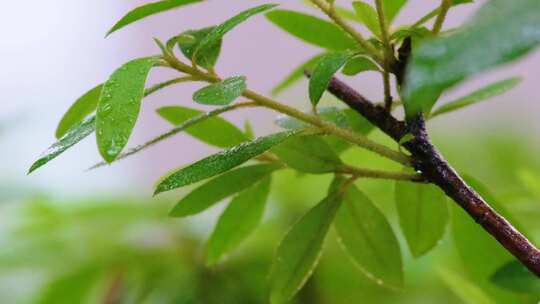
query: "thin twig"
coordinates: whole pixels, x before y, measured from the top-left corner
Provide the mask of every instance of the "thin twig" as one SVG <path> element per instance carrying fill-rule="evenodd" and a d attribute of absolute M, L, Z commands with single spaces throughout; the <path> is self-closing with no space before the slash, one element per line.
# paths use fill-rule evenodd
<path fill-rule="evenodd" d="M 201 79 L 191 76 L 183 76 L 185 77 L 180 77 L 176 78 L 163 82 L 157 84 L 146 89 L 145 92 L 145 97 L 150 95 L 162 89 L 172 85 L 182 83 L 196 81 L 200 81 Z"/>
<path fill-rule="evenodd" d="M 303 121 L 315 126 L 328 133 L 337 136 L 365 149 L 371 151 L 391 160 L 395 161 L 406 166 L 410 166 L 410 160 L 408 156 L 398 151 L 389 148 L 383 145 L 373 141 L 365 136 L 347 129 L 341 128 L 331 123 L 324 121 L 317 116 L 308 114 L 273 100 L 270 98 L 259 94 L 250 90 L 245 90 L 243 96 L 256 102 L 260 105 Z"/>
<path fill-rule="evenodd" d="M 404 181 L 408 181 L 413 182 L 424 183 L 426 182 L 424 178 L 421 174 L 415 174 L 403 172 L 397 172 L 377 170 L 362 168 L 355 167 L 348 165 L 342 165 L 336 172 L 338 173 L 349 174 L 353 175 L 357 177 L 367 178 L 382 179 Z"/>
<path fill-rule="evenodd" d="M 177 134 L 196 124 L 226 112 L 229 112 L 240 108 L 249 107 L 254 107 L 258 105 L 253 102 L 242 102 L 227 106 L 205 113 L 199 115 L 187 120 L 181 124 L 173 128 L 167 132 L 156 137 L 145 143 L 133 148 L 122 154 L 117 157 L 114 162 L 124 159 L 145 149 L 156 144 Z M 89 168 L 88 170 L 99 168 L 110 164 L 106 162 L 101 162 Z"/>
<path fill-rule="evenodd" d="M 383 58 L 376 48 L 371 45 L 363 36 L 362 34 L 355 29 L 342 18 L 336 12 L 333 6 L 327 3 L 323 0 L 311 0 L 311 2 L 321 9 L 324 13 L 353 38 L 365 51 L 371 55 L 374 60 L 380 64 L 384 62 Z"/>
<path fill-rule="evenodd" d="M 435 35 L 439 34 L 441 30 L 447 14 L 452 4 L 452 0 L 442 0 L 440 7 L 440 10 L 436 20 L 435 21 L 432 31 Z"/>
<path fill-rule="evenodd" d="M 395 60 L 394 53 L 392 47 L 390 43 L 389 36 L 388 24 L 386 20 L 385 13 L 383 7 L 382 0 L 375 0 L 376 8 L 378 15 L 380 31 L 381 31 L 381 37 L 383 44 L 385 52 L 384 53 L 384 66 L 383 75 L 384 95 L 385 109 L 389 112 L 391 111 L 393 99 L 391 94 L 390 77 L 390 68 Z"/>
<path fill-rule="evenodd" d="M 426 180 L 436 185 L 440 188 L 459 205 L 479 224 L 536 276 L 540 277 L 540 251 L 523 235 L 518 231 L 503 217 L 490 207 L 488 203 L 466 183 L 443 157 L 431 142 L 427 133 L 423 117 L 419 116 L 408 126 L 397 120 L 382 108 L 376 106 L 346 84 L 334 78 L 329 85 L 329 91 L 359 113 L 385 133 L 391 137 L 397 142 L 406 134 L 410 132 L 414 135 L 414 139 L 405 143 L 404 147 L 411 152 L 416 170 L 420 171 Z"/>
<path fill-rule="evenodd" d="M 334 124 L 328 122 L 315 115 L 311 115 L 303 112 L 248 89 L 246 89 L 242 95 L 247 98 L 257 103 L 258 105 L 269 108 L 286 115 L 293 117 L 317 127 L 323 131 L 337 136 L 368 150 L 406 166 L 410 166 L 410 160 L 408 156 L 398 151 L 389 148 L 372 140 L 361 134 L 339 127 Z M 211 83 L 220 81 L 219 77 L 206 73 L 190 66 L 182 62 L 172 55 L 165 54 L 164 59 L 168 61 L 171 67 L 181 72 L 190 74 Z"/>

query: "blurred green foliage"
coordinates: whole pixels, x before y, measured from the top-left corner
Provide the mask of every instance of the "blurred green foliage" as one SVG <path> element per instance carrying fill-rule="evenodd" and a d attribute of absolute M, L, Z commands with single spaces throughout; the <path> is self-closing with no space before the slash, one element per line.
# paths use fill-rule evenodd
<path fill-rule="evenodd" d="M 242 247 L 217 266 L 207 267 L 204 262 L 205 246 L 216 209 L 186 220 L 176 220 L 166 216 L 177 199 L 157 201 L 145 193 L 140 201 L 119 198 L 108 200 L 58 200 L 37 196 L 14 203 L 2 204 L 2 220 L 0 262 L 0 302 L 5 303 L 228 303 L 267 303 L 269 284 L 267 274 L 277 245 L 292 223 L 325 196 L 331 175 L 305 175 L 286 170 L 275 174 L 270 202 L 263 223 Z M 402 234 L 397 233 L 404 257 L 405 287 L 401 290 L 391 290 L 372 282 L 359 271 L 343 251 L 332 228 L 321 262 L 314 275 L 297 296 L 294 303 L 327 304 L 380 303 L 537 303 L 540 297 L 510 292 L 498 287 L 490 281 L 491 270 L 486 270 L 481 260 L 493 260 L 495 252 L 476 250 L 457 253 L 452 228 L 446 230 L 445 238 L 433 251 L 418 259 L 412 257 Z M 539 216 L 540 172 L 539 147 L 529 143 L 534 142 L 508 131 L 493 131 L 445 134 L 435 133 L 435 140 L 449 160 L 462 172 L 473 175 L 484 183 L 494 197 L 520 225 L 534 241 L 540 238 Z M 394 231 L 399 231 L 394 200 L 394 182 L 361 180 L 356 183 L 389 218 Z M 395 165 L 370 153 L 350 149 L 342 156 L 347 162 L 375 168 L 396 169 Z M 462 234 L 469 242 L 478 243 L 487 236 L 477 225 L 467 225 Z M 377 140 L 386 140 L 380 133 L 373 133 Z M 456 219 L 457 208 L 451 208 L 454 223 Z M 6 188 L 3 197 L 12 197 Z M 490 265 L 493 270 L 503 265 Z"/>

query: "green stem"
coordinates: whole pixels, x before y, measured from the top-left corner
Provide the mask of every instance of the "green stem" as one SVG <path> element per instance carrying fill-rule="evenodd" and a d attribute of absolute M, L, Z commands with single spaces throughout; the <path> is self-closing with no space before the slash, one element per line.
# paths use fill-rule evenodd
<path fill-rule="evenodd" d="M 377 50 L 364 38 L 362 34 L 355 29 L 349 24 L 338 14 L 336 12 L 333 6 L 327 3 L 323 0 L 311 0 L 311 2 L 322 10 L 326 15 L 346 32 L 353 38 L 357 41 L 357 42 L 365 51 L 371 55 L 374 60 L 380 64 L 383 64 L 383 58 Z"/>
<path fill-rule="evenodd" d="M 436 20 L 435 21 L 432 32 L 436 35 L 440 33 L 441 30 L 447 14 L 452 4 L 452 0 L 442 0 L 440 7 L 440 10 Z"/>
<path fill-rule="evenodd" d="M 259 94 L 250 90 L 245 90 L 243 96 L 256 102 L 260 105 L 303 121 L 317 127 L 326 133 L 334 135 L 375 153 L 409 167 L 411 163 L 409 157 L 401 153 L 371 140 L 363 135 L 359 134 L 347 129 L 341 128 L 331 123 L 325 121 L 316 116 L 308 114 Z"/>
<path fill-rule="evenodd" d="M 240 108 L 251 107 L 256 107 L 258 103 L 252 102 L 242 102 L 216 109 L 207 113 L 204 113 L 187 120 L 181 124 L 176 126 L 167 132 L 154 138 L 149 141 L 134 148 L 133 148 L 117 157 L 116 161 L 126 158 L 160 142 L 175 135 L 196 124 L 226 112 L 229 112 Z M 95 169 L 109 164 L 105 162 L 101 162 L 93 166 L 88 169 L 89 170 Z"/>
<path fill-rule="evenodd" d="M 384 57 L 383 68 L 384 66 L 383 76 L 384 92 L 385 108 L 387 111 L 391 111 L 392 105 L 393 99 L 392 101 L 390 82 L 390 74 L 389 70 L 395 59 L 394 54 L 392 47 L 390 43 L 389 36 L 388 24 L 386 20 L 385 13 L 383 7 L 382 0 L 375 0 L 376 8 L 378 15 L 379 23 L 381 34 L 381 38 L 383 43 L 384 49 Z"/>
<path fill-rule="evenodd" d="M 162 89 L 175 84 L 187 82 L 202 80 L 198 78 L 191 76 L 183 76 L 185 77 L 180 77 L 176 78 L 163 82 L 157 84 L 146 89 L 145 92 L 145 97 L 150 95 Z"/>
<path fill-rule="evenodd" d="M 347 165 L 342 165 L 335 173 L 350 174 L 354 176 L 366 178 L 384 179 L 415 182 L 424 183 L 426 182 L 422 175 L 418 174 L 414 174 L 402 172 L 397 172 L 377 170 L 362 168 L 355 167 Z"/>
<path fill-rule="evenodd" d="M 437 8 L 431 11 L 418 20 L 418 21 L 411 26 L 411 28 L 416 28 L 427 22 L 433 18 L 439 15 L 441 9 L 442 8 L 438 7 Z"/>
<path fill-rule="evenodd" d="M 347 129 L 340 128 L 333 124 L 325 121 L 314 115 L 307 114 L 296 109 L 283 104 L 248 89 L 241 95 L 247 98 L 257 103 L 257 104 L 298 119 L 317 127 L 327 133 L 335 135 L 357 145 L 375 153 L 409 167 L 411 163 L 409 157 L 399 152 L 377 143 L 360 134 L 354 132 Z M 181 72 L 190 74 L 204 80 L 212 83 L 220 81 L 220 77 L 203 72 L 196 68 L 183 63 L 171 54 L 165 53 L 164 58 L 171 67 Z"/>

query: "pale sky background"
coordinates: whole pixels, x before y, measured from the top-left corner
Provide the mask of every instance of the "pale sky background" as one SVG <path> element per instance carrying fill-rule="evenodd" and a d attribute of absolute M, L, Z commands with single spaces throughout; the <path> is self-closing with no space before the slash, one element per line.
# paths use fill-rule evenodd
<path fill-rule="evenodd" d="M 0 180 L 7 180 L 2 184 L 17 185 L 23 190 L 37 188 L 49 193 L 65 195 L 104 195 L 118 191 L 150 195 L 155 180 L 169 170 L 200 158 L 214 150 L 183 135 L 178 136 L 133 158 L 94 172 L 84 172 L 85 168 L 99 160 L 94 137 L 89 138 L 32 175 L 25 176 L 27 168 L 45 148 L 53 142 L 56 124 L 70 104 L 85 91 L 106 79 L 113 70 L 132 58 L 149 55 L 158 52 L 151 37 L 157 37 L 163 40 L 184 30 L 216 24 L 246 8 L 267 2 L 256 0 L 212 0 L 155 16 L 128 27 L 104 40 L 104 33 L 127 11 L 148 1 L 119 0 L 115 1 L 51 0 L 47 1 L 12 1 L 4 3 L 0 15 L 2 72 L 0 76 L 0 89 L 3 101 L 0 110 Z M 287 73 L 308 57 L 317 53 L 318 49 L 288 36 L 273 26 L 262 16 L 257 16 L 228 34 L 217 69 L 222 76 L 247 75 L 250 88 L 266 93 Z M 432 125 L 433 132 L 458 132 L 488 125 L 506 125 L 518 129 L 533 126 L 533 130 L 539 130 L 538 113 L 540 109 L 536 96 L 540 79 L 540 52 L 538 51 L 519 62 L 496 70 L 471 81 L 453 91 L 450 95 L 457 96 L 491 81 L 518 75 L 524 77 L 524 81 L 518 88 L 485 104 L 441 119 Z M 154 109 L 161 105 L 183 104 L 192 106 L 191 95 L 197 85 L 184 85 L 158 93 L 144 103 L 141 117 L 130 146 L 144 141 L 168 129 L 168 125 L 156 116 Z M 396 20 L 396 24 L 410 23 L 427 11 L 437 6 L 440 1 L 422 0 L 411 0 Z M 378 100 L 381 92 L 378 76 L 369 73 L 350 81 L 367 97 Z M 284 103 L 307 106 L 306 82 L 302 82 L 278 98 Z M 451 11 L 446 25 L 450 27 L 460 24 L 482 1 L 472 5 L 462 6 Z M 272 128 L 273 112 L 257 111 L 257 131 L 260 136 Z M 302 10 L 314 14 L 320 14 L 315 10 L 306 6 L 299 0 L 280 1 L 282 8 Z M 175 74 L 158 71 L 151 75 L 150 82 L 157 82 Z M 240 112 L 227 116 L 240 125 L 251 114 Z M 352 1 L 338 1 L 343 5 Z"/>

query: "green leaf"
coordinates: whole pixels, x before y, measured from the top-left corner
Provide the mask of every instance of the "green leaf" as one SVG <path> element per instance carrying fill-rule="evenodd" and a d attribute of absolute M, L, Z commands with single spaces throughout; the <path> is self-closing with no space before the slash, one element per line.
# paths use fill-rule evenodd
<path fill-rule="evenodd" d="M 222 43 L 222 39 L 216 40 L 215 44 L 211 47 L 207 47 L 206 52 L 198 52 L 196 58 L 194 57 L 195 51 L 199 46 L 202 40 L 216 28 L 214 27 L 208 27 L 198 30 L 191 30 L 181 33 L 176 39 L 177 42 L 182 53 L 190 60 L 203 67 L 207 69 L 214 67 L 217 61 L 221 51 Z"/>
<path fill-rule="evenodd" d="M 48 148 L 37 161 L 33 163 L 28 173 L 29 174 L 36 170 L 47 163 L 54 159 L 65 151 L 79 142 L 95 131 L 95 116 L 93 116 L 73 127 L 63 136 L 55 143 Z"/>
<path fill-rule="evenodd" d="M 335 53 L 328 54 L 321 58 L 315 67 L 312 73 L 309 84 L 309 96 L 312 104 L 315 106 L 318 104 L 323 94 L 326 90 L 332 78 L 337 71 L 348 61 L 352 54 L 349 52 L 337 52 Z"/>
<path fill-rule="evenodd" d="M 347 110 L 341 110 L 335 107 L 323 107 L 319 109 L 318 114 L 320 118 L 337 126 L 344 128 L 348 127 L 347 118 L 343 112 Z M 275 121 L 277 125 L 285 129 L 290 129 L 292 130 L 306 128 L 310 125 L 296 118 L 285 115 L 279 115 Z"/>
<path fill-rule="evenodd" d="M 536 0 L 518 0 L 514 1 L 492 0 L 483 5 L 474 17 L 460 30 L 450 35 L 443 36 L 425 43 L 417 48 L 408 69 L 403 94 L 406 112 L 409 119 L 419 112 L 429 112 L 442 92 L 460 82 L 481 72 L 512 61 L 521 57 L 537 46 L 540 41 L 540 31 L 536 30 L 540 27 L 540 2 Z"/>
<path fill-rule="evenodd" d="M 207 246 L 207 251 L 206 260 L 209 265 L 215 265 L 225 255 L 232 251 L 254 231 L 261 222 L 264 212 L 270 188 L 270 178 L 268 177 L 260 182 L 238 194 L 230 203 L 220 217 Z"/>
<path fill-rule="evenodd" d="M 303 63 L 297 68 L 294 70 L 283 80 L 275 87 L 273 88 L 271 93 L 275 96 L 279 94 L 299 80 L 300 80 L 305 76 L 304 73 L 307 70 L 312 70 L 316 64 L 322 57 L 326 55 L 326 52 L 315 56 Z"/>
<path fill-rule="evenodd" d="M 366 71 L 381 71 L 379 67 L 369 58 L 364 56 L 359 56 L 351 59 L 346 63 L 343 69 L 342 73 L 349 76 L 353 76 Z"/>
<path fill-rule="evenodd" d="M 336 219 L 335 224 L 341 243 L 346 251 L 350 256 L 357 267 L 369 278 L 380 284 L 394 288 L 403 286 L 403 268 L 400 248 L 396 237 L 390 225 L 382 212 L 361 192 L 356 187 L 352 186 L 347 191 L 344 198 L 343 205 L 338 212 Z"/>
<path fill-rule="evenodd" d="M 303 172 L 312 173 L 326 173 L 335 171 L 342 163 L 339 157 L 324 140 L 317 136 L 298 136 L 290 139 L 273 148 L 272 152 L 276 154 L 279 158 L 282 161 L 292 168 Z"/>
<path fill-rule="evenodd" d="M 225 148 L 241 144 L 241 143 L 249 139 L 244 133 L 234 125 L 221 117 L 216 116 L 207 119 L 193 126 L 187 128 L 186 132 L 192 136 L 208 144 L 219 147 Z M 168 106 L 157 109 L 157 112 L 160 116 L 169 122 L 174 125 L 180 125 L 192 118 L 200 115 L 204 113 L 203 111 L 180 106 Z"/>
<path fill-rule="evenodd" d="M 150 70 L 156 63 L 158 59 L 155 57 L 147 57 L 133 60 L 127 63 L 113 73 L 104 85 L 97 108 L 96 123 L 97 142 L 100 153 L 106 162 L 113 162 L 125 146 L 132 132 L 139 114 L 141 102 L 143 98 L 145 89 L 145 83 Z"/>
<path fill-rule="evenodd" d="M 450 290 L 460 298 L 464 303 L 469 304 L 495 304 L 496 302 L 491 299 L 481 288 L 458 273 L 448 269 L 440 269 L 438 272 L 439 276 L 444 283 L 448 286 Z"/>
<path fill-rule="evenodd" d="M 197 91 L 193 95 L 193 100 L 198 103 L 206 105 L 227 105 L 231 103 L 240 96 L 246 89 L 246 78 L 243 76 L 234 77 L 228 78 L 218 83 L 215 83 L 205 87 Z"/>
<path fill-rule="evenodd" d="M 509 90 L 513 88 L 521 82 L 521 78 L 515 77 L 499 81 L 494 83 L 475 91 L 468 95 L 447 103 L 431 113 L 430 116 L 431 118 L 466 107 L 485 100 L 498 95 L 502 94 Z"/>
<path fill-rule="evenodd" d="M 306 42 L 326 49 L 340 51 L 351 49 L 357 49 L 357 43 L 346 33 L 339 27 L 332 23 L 313 16 L 298 12 L 286 10 L 275 10 L 266 14 L 267 18 L 274 24 L 290 34 Z"/>
<path fill-rule="evenodd" d="M 446 195 L 440 189 L 433 185 L 423 184 L 418 184 L 407 182 L 396 182 L 395 197 L 399 222 L 413 256 L 419 257 L 425 254 L 435 247 L 444 235 L 449 218 Z"/>
<path fill-rule="evenodd" d="M 375 9 L 370 5 L 364 2 L 360 1 L 356 1 L 352 3 L 352 4 L 355 11 L 357 15 L 365 26 L 374 34 L 377 36 L 380 36 L 380 32 L 379 21 L 378 15 Z"/>
<path fill-rule="evenodd" d="M 291 229 L 286 235 L 277 250 L 273 263 L 270 276 L 271 284 L 271 288 L 270 303 L 277 304 L 287 303 L 302 287 L 312 273 L 317 264 L 322 252 L 324 240 L 337 211 L 342 200 L 343 194 L 334 190 L 323 200 L 302 217 Z"/>
<path fill-rule="evenodd" d="M 257 6 L 244 11 L 240 13 L 229 19 L 223 23 L 217 26 L 208 34 L 201 40 L 199 46 L 195 49 L 195 54 L 200 53 L 204 54 L 208 53 L 208 50 L 213 48 L 224 36 L 227 33 L 241 23 L 253 16 L 271 9 L 277 6 L 277 4 L 266 4 Z"/>
<path fill-rule="evenodd" d="M 403 7 L 407 2 L 407 0 L 383 0 L 383 9 L 385 13 L 385 19 L 389 22 L 387 23 L 391 23 L 398 14 Z"/>
<path fill-rule="evenodd" d="M 119 21 L 108 31 L 107 36 L 120 29 L 130 24 L 149 16 L 169 10 L 180 7 L 186 5 L 203 1 L 201 0 L 165 0 L 146 4 L 135 9 L 131 11 L 127 14 Z"/>
<path fill-rule="evenodd" d="M 519 293 L 540 294 L 540 280 L 518 261 L 511 261 L 500 268 L 492 275 L 491 280 L 493 283 L 504 289 Z"/>
<path fill-rule="evenodd" d="M 76 101 L 68 110 L 64 115 L 58 125 L 55 135 L 58 140 L 65 135 L 71 128 L 79 124 L 92 113 L 96 110 L 98 102 L 102 89 L 102 83 L 87 92 Z"/>
<path fill-rule="evenodd" d="M 273 165 L 262 164 L 243 167 L 225 173 L 211 180 L 195 189 L 182 199 L 171 211 L 170 215 L 174 217 L 183 217 L 197 214 L 209 208 L 227 197 L 250 187 L 279 168 Z"/>
<path fill-rule="evenodd" d="M 163 178 L 156 188 L 155 194 L 176 189 L 211 177 L 220 174 L 240 165 L 251 159 L 265 152 L 274 146 L 284 141 L 297 133 L 293 131 L 283 132 L 259 138 L 220 152 L 196 162 L 184 168 L 178 170 Z"/>

